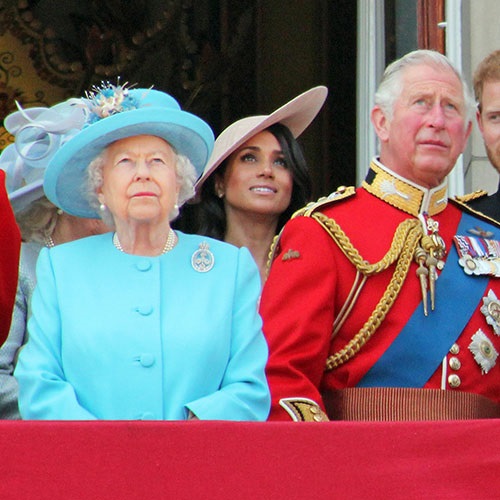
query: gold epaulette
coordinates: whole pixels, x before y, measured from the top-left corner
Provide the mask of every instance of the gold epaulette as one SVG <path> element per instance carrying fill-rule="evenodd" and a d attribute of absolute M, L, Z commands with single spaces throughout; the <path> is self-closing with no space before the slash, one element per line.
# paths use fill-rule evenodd
<path fill-rule="evenodd" d="M 346 186 L 342 186 L 327 196 L 324 196 L 313 202 L 308 203 L 305 207 L 303 207 L 297 211 L 292 215 L 292 218 L 299 216 L 309 216 L 315 211 L 322 207 L 331 203 L 345 199 L 354 195 L 355 193 L 355 187 L 351 186 L 347 187 Z"/>
<path fill-rule="evenodd" d="M 478 189 L 476 191 L 462 195 L 457 195 L 455 196 L 455 200 L 462 203 L 467 203 L 474 200 L 481 198 L 488 195 L 488 191 Z"/>

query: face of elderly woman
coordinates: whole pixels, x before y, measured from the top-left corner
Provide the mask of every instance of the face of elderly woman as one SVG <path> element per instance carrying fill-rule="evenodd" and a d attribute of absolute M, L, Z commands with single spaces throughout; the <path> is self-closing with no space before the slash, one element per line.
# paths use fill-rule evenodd
<path fill-rule="evenodd" d="M 118 140 L 107 147 L 104 155 L 103 182 L 98 194 L 99 201 L 107 206 L 117 224 L 121 222 L 161 222 L 168 219 L 169 214 L 176 203 L 179 189 L 175 168 L 177 156 L 171 146 L 164 140 L 155 136 L 143 135 Z"/>

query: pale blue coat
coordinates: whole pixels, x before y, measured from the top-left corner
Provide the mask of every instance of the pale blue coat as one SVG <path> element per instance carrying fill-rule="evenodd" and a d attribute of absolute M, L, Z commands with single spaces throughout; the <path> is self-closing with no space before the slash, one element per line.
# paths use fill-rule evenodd
<path fill-rule="evenodd" d="M 37 284 L 32 301 L 32 316 L 28 324 L 29 340 L 21 351 L 15 372 L 19 385 L 19 407 L 23 419 L 85 420 L 90 419 L 130 420 L 141 419 L 182 420 L 188 418 L 189 410 L 201 419 L 240 420 L 266 420 L 271 400 L 264 370 L 268 353 L 257 308 L 261 285 L 257 268 L 248 250 L 208 238 L 178 232 L 179 242 L 173 250 L 159 257 L 144 257 L 125 254 L 114 248 L 111 233 L 82 239 L 41 251 L 37 266 Z M 203 241 L 208 242 L 216 261 L 213 269 L 205 273 L 197 272 L 191 264 L 191 257 Z"/>

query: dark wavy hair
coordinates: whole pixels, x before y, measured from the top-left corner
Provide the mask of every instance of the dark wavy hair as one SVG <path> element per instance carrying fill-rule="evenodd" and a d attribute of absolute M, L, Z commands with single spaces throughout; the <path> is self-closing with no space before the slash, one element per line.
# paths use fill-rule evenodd
<path fill-rule="evenodd" d="M 282 150 L 287 167 L 291 174 L 293 182 L 291 200 L 289 205 L 279 218 L 277 228 L 278 233 L 293 213 L 310 201 L 312 192 L 312 182 L 302 148 L 297 140 L 285 125 L 278 123 L 272 125 L 265 130 L 269 131 L 278 141 Z M 216 195 L 215 188 L 215 181 L 216 175 L 224 175 L 229 157 L 221 164 L 203 184 L 200 194 L 200 203 L 198 207 L 198 220 L 199 226 L 196 233 L 222 240 L 223 241 L 226 229 L 226 217 L 223 200 Z"/>

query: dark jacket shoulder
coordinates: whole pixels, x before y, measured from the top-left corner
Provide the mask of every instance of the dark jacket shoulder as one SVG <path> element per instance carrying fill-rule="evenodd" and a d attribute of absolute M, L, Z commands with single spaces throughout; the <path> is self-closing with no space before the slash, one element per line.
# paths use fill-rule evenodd
<path fill-rule="evenodd" d="M 457 196 L 449 201 L 463 211 L 492 224 L 500 228 L 500 193 L 488 196 L 486 192 L 478 191 L 469 195 Z M 476 196 L 470 196 L 476 194 Z"/>

